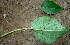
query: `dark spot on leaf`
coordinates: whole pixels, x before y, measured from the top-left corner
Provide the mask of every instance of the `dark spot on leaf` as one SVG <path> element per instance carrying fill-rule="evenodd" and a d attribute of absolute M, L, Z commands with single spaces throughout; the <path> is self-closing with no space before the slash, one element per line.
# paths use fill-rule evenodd
<path fill-rule="evenodd" d="M 49 21 L 50 21 L 50 20 L 49 19 Z"/>
<path fill-rule="evenodd" d="M 44 36 L 43 38 L 45 39 Z"/>
<path fill-rule="evenodd" d="M 44 27 L 44 29 L 45 29 L 45 28 Z"/>
<path fill-rule="evenodd" d="M 53 43 L 54 43 L 54 42 L 53 41 Z"/>
<path fill-rule="evenodd" d="M 42 34 L 43 36 L 43 33 Z"/>

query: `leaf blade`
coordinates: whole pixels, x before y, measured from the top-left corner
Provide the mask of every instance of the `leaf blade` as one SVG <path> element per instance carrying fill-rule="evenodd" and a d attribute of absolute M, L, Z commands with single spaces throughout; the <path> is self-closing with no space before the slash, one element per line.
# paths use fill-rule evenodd
<path fill-rule="evenodd" d="M 44 43 L 50 44 L 54 42 L 58 39 L 58 37 L 64 36 L 69 30 L 70 29 L 67 29 L 64 27 L 56 20 L 47 16 L 43 16 L 41 17 L 40 17 L 36 19 L 31 23 L 31 27 L 33 27 L 34 32 L 34 36 L 35 36 L 37 40 L 39 40 Z M 52 37 L 52 38 L 51 39 L 51 37 Z M 51 41 L 50 42 L 50 40 L 51 40 Z"/>
<path fill-rule="evenodd" d="M 41 6 L 42 9 L 45 13 L 50 14 L 55 14 L 64 9 L 59 6 L 59 5 L 52 1 L 47 1 L 43 2 L 43 4 Z"/>

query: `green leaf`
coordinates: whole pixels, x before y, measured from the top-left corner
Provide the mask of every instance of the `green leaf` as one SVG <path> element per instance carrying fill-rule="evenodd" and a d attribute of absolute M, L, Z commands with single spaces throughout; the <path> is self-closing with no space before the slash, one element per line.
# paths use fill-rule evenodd
<path fill-rule="evenodd" d="M 42 9 L 45 13 L 50 14 L 55 14 L 64 9 L 59 6 L 59 5 L 52 1 L 47 1 L 43 2 L 43 4 L 41 6 Z"/>
<path fill-rule="evenodd" d="M 64 36 L 64 35 L 70 30 L 65 28 L 67 27 L 64 27 L 56 20 L 47 16 L 44 16 L 40 17 L 36 19 L 32 22 L 30 26 L 32 30 L 33 28 L 34 32 L 34 36 L 35 36 L 37 40 L 39 40 L 44 43 L 49 44 L 53 43 L 54 42 L 58 39 L 58 37 Z"/>
<path fill-rule="evenodd" d="M 45 1 L 49 1 L 51 0 L 47 0 Z"/>

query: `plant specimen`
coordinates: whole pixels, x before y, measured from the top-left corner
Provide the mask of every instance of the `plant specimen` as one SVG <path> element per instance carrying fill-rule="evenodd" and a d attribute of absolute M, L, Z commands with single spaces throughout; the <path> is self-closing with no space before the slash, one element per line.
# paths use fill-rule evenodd
<path fill-rule="evenodd" d="M 62 8 L 57 4 L 55 2 L 47 0 L 45 2 L 44 1 L 40 8 L 46 13 L 51 15 L 51 14 L 55 14 L 64 9 Z M 36 8 L 36 9 L 39 9 L 39 8 Z M 34 10 L 36 10 L 34 9 Z"/>
<path fill-rule="evenodd" d="M 7 33 L 1 36 L 0 37 L 3 37 L 13 32 L 21 30 L 25 30 L 24 31 L 28 29 L 33 29 L 34 31 L 34 36 L 35 36 L 37 40 L 39 40 L 44 43 L 49 44 L 50 44 L 54 42 L 58 39 L 58 37 L 64 36 L 69 30 L 70 29 L 68 29 L 65 27 L 64 27 L 56 20 L 47 16 L 43 16 L 41 17 L 40 17 L 36 19 L 32 22 L 30 26 L 32 28 L 24 28 L 15 30 Z M 43 2 L 43 4 L 41 6 L 42 9 L 45 13 L 50 14 L 55 14 L 64 9 L 62 8 L 54 2 L 52 1 L 46 0 L 48 1 Z M 37 7 L 36 9 L 38 9 Z"/>
<path fill-rule="evenodd" d="M 64 9 L 59 6 L 59 5 L 52 1 L 47 1 L 43 2 L 43 4 L 41 6 L 42 9 L 45 13 L 50 14 L 55 14 Z"/>
<path fill-rule="evenodd" d="M 39 40 L 44 43 L 50 44 L 54 42 L 58 39 L 58 37 L 64 36 L 64 35 L 70 30 L 65 28 L 67 27 L 64 27 L 56 20 L 47 16 L 44 16 L 40 17 L 36 19 L 32 22 L 30 26 L 32 28 L 24 28 L 15 30 L 5 34 L 0 37 L 3 37 L 9 34 L 10 33 L 14 32 L 15 31 L 22 30 L 27 29 L 25 30 L 29 29 L 33 29 L 34 31 L 34 36 L 35 36 L 37 40 Z"/>

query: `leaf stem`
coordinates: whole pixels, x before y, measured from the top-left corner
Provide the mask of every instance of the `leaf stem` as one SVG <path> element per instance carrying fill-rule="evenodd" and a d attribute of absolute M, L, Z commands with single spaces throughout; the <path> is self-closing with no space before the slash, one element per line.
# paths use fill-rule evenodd
<path fill-rule="evenodd" d="M 42 7 L 37 8 L 37 7 L 33 10 L 37 10 L 41 8 Z"/>
<path fill-rule="evenodd" d="M 32 29 L 30 28 L 24 28 L 20 29 L 14 30 L 5 34 L 1 36 L 0 37 L 3 37 L 7 35 L 16 31 L 23 30 L 24 31 L 28 29 Z"/>

